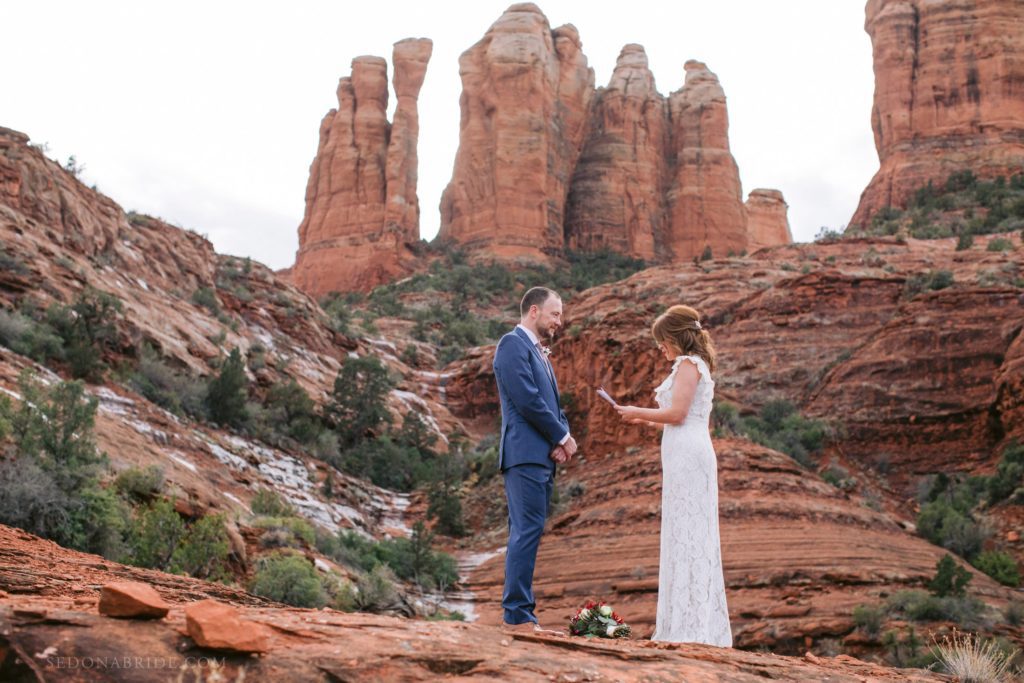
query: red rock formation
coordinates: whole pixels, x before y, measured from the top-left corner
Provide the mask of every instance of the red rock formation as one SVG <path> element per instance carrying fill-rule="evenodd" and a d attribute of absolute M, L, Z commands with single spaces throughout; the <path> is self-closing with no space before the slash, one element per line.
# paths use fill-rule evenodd
<path fill-rule="evenodd" d="M 716 76 L 702 63 L 691 60 L 685 64 L 686 76 L 684 86 L 670 96 L 671 147 L 674 158 L 673 177 L 668 194 L 670 209 L 669 233 L 667 241 L 673 261 L 678 262 L 702 255 L 709 246 L 714 256 L 724 256 L 731 252 L 737 254 L 747 249 L 747 220 L 742 198 L 738 169 L 730 151 L 728 139 L 728 119 L 724 92 Z"/>
<path fill-rule="evenodd" d="M 874 213 L 886 206 L 904 207 L 914 191 L 931 181 L 941 185 L 951 173 L 968 169 L 983 177 L 1006 176 L 1024 169 L 1024 13 L 1024 5 L 1018 0 L 978 0 L 969 2 L 910 0 L 869 0 L 866 9 L 866 29 L 872 39 L 876 82 L 871 122 L 881 167 L 863 194 L 851 224 L 866 225 Z"/>
<path fill-rule="evenodd" d="M 367 290 L 404 272 L 411 255 L 407 246 L 419 239 L 419 209 L 416 194 L 416 144 L 418 133 L 416 101 L 432 50 L 432 42 L 426 39 L 409 39 L 396 43 L 393 56 L 395 89 L 398 98 L 394 126 L 386 120 L 388 94 L 386 61 L 378 57 L 358 57 L 352 61 L 352 75 L 338 81 L 338 109 L 328 112 L 321 124 L 319 149 L 311 167 L 306 196 L 306 212 L 299 230 L 299 249 L 290 276 L 298 286 L 315 297 L 333 291 Z"/>
<path fill-rule="evenodd" d="M 747 219 L 747 251 L 752 252 L 763 247 L 782 245 L 792 243 L 792 237 L 787 216 L 788 207 L 780 191 L 771 189 L 754 189 L 749 195 L 745 204 Z"/>
<path fill-rule="evenodd" d="M 100 613 L 108 616 L 122 618 L 163 618 L 169 612 L 169 606 L 153 588 L 148 584 L 140 582 L 116 582 L 105 584 L 101 590 L 98 608 Z"/>
<path fill-rule="evenodd" d="M 566 248 L 586 251 L 607 249 L 650 261 L 657 261 L 663 252 L 666 226 L 665 188 L 667 173 L 667 110 L 665 98 L 657 92 L 643 46 L 629 44 L 622 49 L 608 86 L 598 90 L 593 102 L 589 136 L 575 170 L 567 203 L 565 224 Z"/>
<path fill-rule="evenodd" d="M 594 672 L 613 681 L 685 680 L 754 683 L 765 680 L 894 681 L 921 683 L 941 680 L 928 671 L 893 669 L 843 656 L 833 658 L 787 657 L 691 644 L 665 644 L 633 640 L 601 641 L 503 633 L 495 627 L 457 622 L 429 622 L 368 614 L 348 614 L 330 609 L 313 610 L 284 607 L 222 585 L 124 566 L 63 548 L 8 527 L 0 526 L 0 671 L 6 680 L 57 680 L 70 683 L 125 678 L 146 682 L 211 679 L 292 682 L 322 680 L 371 681 L 432 681 L 447 677 L 533 681 L 595 679 Z M 111 574 L 140 574 L 161 585 L 173 606 L 166 620 L 128 621 L 103 618 L 94 611 L 95 584 Z M 244 638 L 257 629 L 262 638 L 249 644 L 264 652 L 258 657 L 212 654 L 192 632 L 189 603 L 214 590 L 247 629 L 234 634 Z"/>
<path fill-rule="evenodd" d="M 544 260 L 564 249 L 563 214 L 569 181 L 586 134 L 588 107 L 594 91 L 593 70 L 588 67 L 576 29 L 568 24 L 552 31 L 544 14 L 532 2 L 512 5 L 491 27 L 482 40 L 462 54 L 459 65 L 462 82 L 460 140 L 452 178 L 442 197 L 440 237 L 494 258 Z"/>

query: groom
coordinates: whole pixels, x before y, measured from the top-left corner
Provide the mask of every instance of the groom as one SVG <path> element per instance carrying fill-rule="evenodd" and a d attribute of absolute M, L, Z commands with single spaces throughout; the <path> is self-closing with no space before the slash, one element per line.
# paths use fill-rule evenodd
<path fill-rule="evenodd" d="M 577 445 L 570 433 L 566 416 L 560 409 L 557 383 L 543 341 L 550 340 L 561 325 L 562 301 L 553 290 L 536 286 L 527 292 L 521 302 L 521 320 L 515 329 L 502 337 L 497 346 L 493 365 L 502 409 L 502 423 L 498 462 L 504 480 L 509 516 L 509 535 L 505 568 L 505 582 L 502 601 L 505 629 L 557 633 L 541 629 L 534 613 L 535 603 L 532 586 L 536 557 L 553 488 L 556 463 L 566 462 L 576 453 Z"/>

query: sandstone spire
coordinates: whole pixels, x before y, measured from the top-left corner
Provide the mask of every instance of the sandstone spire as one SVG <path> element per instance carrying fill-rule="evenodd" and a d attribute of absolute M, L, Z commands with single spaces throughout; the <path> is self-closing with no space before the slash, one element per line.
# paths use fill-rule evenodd
<path fill-rule="evenodd" d="M 329 112 L 321 123 L 319 148 L 311 167 L 307 188 L 305 216 L 299 228 L 299 249 L 290 275 L 297 285 L 316 297 L 332 291 L 366 290 L 401 274 L 410 256 L 406 247 L 419 238 L 419 213 L 416 195 L 416 146 L 418 131 L 416 100 L 433 46 L 429 39 L 406 39 L 394 45 L 394 85 L 398 99 L 394 125 L 387 121 L 388 86 L 386 60 L 368 55 L 353 60 L 351 76 L 340 79 L 337 92 L 338 108 Z"/>
<path fill-rule="evenodd" d="M 565 231 L 567 248 L 588 251 L 607 249 L 651 261 L 656 260 L 662 251 L 665 226 L 665 186 L 667 171 L 667 108 L 665 98 L 657 92 L 644 47 L 629 43 L 621 51 L 608 86 L 598 90 L 593 103 L 589 136 L 574 173 L 566 208 Z"/>
<path fill-rule="evenodd" d="M 490 28 L 483 39 L 463 53 L 459 61 L 462 81 L 460 140 L 451 181 L 442 195 L 440 237 L 495 258 L 541 260 L 564 249 L 563 212 L 569 182 L 586 134 L 588 108 L 594 92 L 594 71 L 588 67 L 576 29 L 570 25 L 551 30 L 544 14 L 532 2 L 512 5 Z"/>
<path fill-rule="evenodd" d="M 737 254 L 747 249 L 746 214 L 742 198 L 738 169 L 729 147 L 728 134 L 728 120 L 725 95 L 716 75 L 701 62 L 690 60 L 684 66 L 686 74 L 683 87 L 670 96 L 669 105 L 671 124 L 671 152 L 674 156 L 674 169 L 668 196 L 670 216 L 667 244 L 673 260 L 678 261 L 700 256 L 710 246 L 713 256 L 724 256 L 731 252 Z"/>

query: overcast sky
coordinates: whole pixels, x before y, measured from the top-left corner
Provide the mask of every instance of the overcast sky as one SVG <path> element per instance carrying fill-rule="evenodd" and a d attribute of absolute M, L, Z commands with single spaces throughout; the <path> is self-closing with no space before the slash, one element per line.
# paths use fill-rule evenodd
<path fill-rule="evenodd" d="M 151 214 L 208 235 L 219 252 L 250 256 L 276 269 L 293 263 L 309 166 L 316 152 L 320 119 L 336 104 L 335 87 L 355 56 L 374 53 L 391 60 L 392 43 L 407 37 L 431 37 L 435 46 L 420 98 L 419 188 L 422 235 L 430 240 L 438 232 L 440 195 L 451 176 L 459 129 L 458 55 L 477 41 L 511 3 L 502 1 L 430 2 L 407 0 L 376 2 L 234 2 L 177 0 L 173 3 L 28 0 L 4 4 L 0 60 L 0 124 L 26 133 L 37 143 L 48 143 L 50 156 L 63 162 L 72 153 L 85 168 L 83 178 L 126 208 Z M 809 242 L 821 226 L 845 226 L 878 164 L 869 124 L 873 83 L 870 41 L 863 29 L 865 0 L 627 0 L 549 0 L 538 3 L 553 27 L 570 22 L 577 27 L 598 86 L 607 84 L 621 46 L 636 42 L 645 46 L 659 91 L 666 94 L 681 87 L 686 59 L 701 59 L 719 76 L 728 100 L 731 148 L 739 167 L 744 195 L 761 186 L 783 190 L 795 239 Z"/>

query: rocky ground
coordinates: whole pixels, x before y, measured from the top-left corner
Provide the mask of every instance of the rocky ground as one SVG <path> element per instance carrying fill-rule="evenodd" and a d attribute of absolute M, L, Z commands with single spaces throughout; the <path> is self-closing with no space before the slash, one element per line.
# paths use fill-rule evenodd
<path fill-rule="evenodd" d="M 788 657 L 704 646 L 656 644 L 641 639 L 610 641 L 506 633 L 494 626 L 453 622 L 429 622 L 390 617 L 288 608 L 213 584 L 128 567 L 71 551 L 11 528 L 0 527 L 0 679 L 7 681 L 231 681 L 254 680 L 293 681 L 396 681 L 473 680 L 548 681 L 708 681 L 811 680 L 840 682 L 949 680 L 945 677 L 916 670 L 894 670 L 846 657 Z M 170 609 L 165 619 L 112 618 L 98 613 L 99 594 L 104 584 L 114 581 L 138 581 L 155 587 Z M 234 616 L 206 621 L 204 633 L 218 633 L 218 647 L 199 646 L 190 614 L 196 601 L 210 598 L 238 608 Z M 254 647 L 259 652 L 237 652 L 225 646 Z"/>

